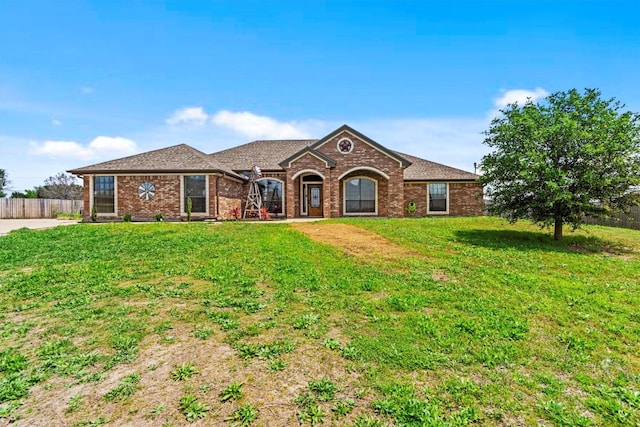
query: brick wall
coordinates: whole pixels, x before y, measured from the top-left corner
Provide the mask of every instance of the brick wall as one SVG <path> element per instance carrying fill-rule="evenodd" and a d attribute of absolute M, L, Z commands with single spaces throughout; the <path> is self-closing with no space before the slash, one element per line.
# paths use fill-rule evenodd
<path fill-rule="evenodd" d="M 116 176 L 117 182 L 118 203 L 117 217 L 123 217 L 125 213 L 130 213 L 134 220 L 154 220 L 156 214 L 161 213 L 165 220 L 180 219 L 180 177 L 177 175 L 148 175 L 146 176 Z M 156 191 L 154 197 L 149 200 L 141 199 L 138 195 L 138 187 L 144 182 L 151 182 L 155 187 Z"/>
<path fill-rule="evenodd" d="M 383 176 L 371 171 L 368 173 L 373 173 L 378 182 L 378 216 L 400 217 L 404 215 L 404 190 L 403 169 L 398 162 L 355 136 L 345 131 L 331 139 L 316 150 L 337 161 L 336 167 L 331 171 L 331 217 L 343 216 L 342 182 L 337 179 L 342 174 L 354 168 L 363 166 L 377 169 L 389 176 L 388 180 Z M 353 148 L 350 153 L 343 153 L 338 150 L 337 144 L 343 137 L 352 140 Z M 365 175 L 365 170 L 360 170 L 354 175 Z"/>
<path fill-rule="evenodd" d="M 218 219 L 233 219 L 232 209 L 236 207 L 240 209 L 242 214 L 243 205 L 244 201 L 243 198 L 245 194 L 243 183 L 227 178 L 221 177 L 217 177 L 218 181 L 218 198 L 219 208 L 217 213 Z M 215 194 L 215 188 L 211 194 Z"/>
<path fill-rule="evenodd" d="M 481 183 L 449 183 L 449 197 L 450 201 L 449 214 L 453 216 L 479 216 L 483 215 L 483 199 L 482 197 L 483 191 Z"/>
<path fill-rule="evenodd" d="M 416 211 L 413 216 L 420 217 L 427 215 L 427 184 L 423 183 L 404 183 L 404 208 L 405 216 L 412 216 L 407 213 L 407 207 L 410 202 L 416 202 Z"/>
<path fill-rule="evenodd" d="M 308 153 L 293 162 L 291 168 L 286 169 L 285 184 L 285 189 L 286 199 L 285 206 L 287 218 L 299 217 L 301 212 L 300 201 L 300 182 L 301 178 L 299 175 L 294 181 L 293 176 L 304 170 L 313 170 L 325 176 L 325 180 L 323 183 L 323 217 L 329 217 L 330 210 L 332 203 L 332 198 L 330 180 L 330 175 L 331 171 L 327 166 L 325 162 Z"/>

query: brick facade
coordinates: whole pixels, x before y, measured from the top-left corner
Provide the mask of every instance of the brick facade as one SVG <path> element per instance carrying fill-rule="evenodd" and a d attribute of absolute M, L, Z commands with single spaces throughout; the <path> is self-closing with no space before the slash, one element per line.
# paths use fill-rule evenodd
<path fill-rule="evenodd" d="M 242 215 L 250 184 L 242 178 L 257 160 L 264 169 L 262 178 L 282 181 L 283 217 L 294 218 L 311 214 L 303 211 L 301 190 L 305 183 L 309 185 L 322 184 L 322 211 L 307 207 L 312 214 L 330 218 L 353 216 L 345 212 L 345 185 L 351 178 L 363 177 L 376 182 L 376 211 L 356 214 L 363 216 L 396 217 L 410 216 L 406 209 L 411 201 L 417 203 L 414 216 L 441 215 L 466 216 L 483 214 L 482 187 L 477 181 L 477 175 L 416 157 L 397 153 L 388 149 L 348 126 L 344 125 L 320 140 L 256 141 L 217 153 L 207 155 L 184 144 L 69 171 L 84 178 L 84 214 L 87 219 L 91 217 L 93 177 L 97 174 L 115 177 L 116 197 L 114 214 L 99 214 L 100 219 L 122 219 L 125 214 L 131 214 L 134 220 L 153 220 L 157 214 L 162 214 L 165 220 L 184 220 L 186 216 L 182 192 L 183 176 L 204 174 L 208 177 L 206 213 L 192 213 L 193 219 L 233 219 L 233 208 L 239 208 Z M 429 182 L 447 184 L 447 212 L 428 212 Z M 156 189 L 154 197 L 149 200 L 140 199 L 137 188 L 144 182 L 152 182 Z M 345 138 L 351 141 L 341 149 L 337 146 Z M 157 173 L 158 168 L 172 173 Z M 314 180 L 305 179 L 310 175 L 316 175 Z"/>
<path fill-rule="evenodd" d="M 481 184 L 477 182 L 448 182 L 448 193 L 449 197 L 447 201 L 449 207 L 448 211 L 448 215 L 453 216 L 478 216 L 483 215 L 483 202 L 482 198 L 483 190 Z M 405 201 L 404 206 L 405 212 L 405 216 L 410 216 L 407 211 L 408 206 L 410 202 L 416 202 L 416 211 L 413 216 L 420 217 L 430 215 L 439 216 L 443 213 L 428 213 L 428 192 L 427 188 L 429 183 L 416 183 L 406 182 L 404 186 Z"/>
<path fill-rule="evenodd" d="M 482 185 L 477 182 L 470 183 L 449 183 L 449 204 L 450 202 L 449 214 L 453 216 L 479 216 L 483 215 L 483 192 Z"/>

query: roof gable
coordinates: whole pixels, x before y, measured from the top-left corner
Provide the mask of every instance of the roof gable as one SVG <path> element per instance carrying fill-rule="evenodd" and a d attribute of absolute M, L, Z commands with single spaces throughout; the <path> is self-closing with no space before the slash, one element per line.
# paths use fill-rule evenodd
<path fill-rule="evenodd" d="M 302 150 L 294 154 L 278 164 L 284 168 L 289 168 L 293 162 L 297 160 L 307 154 L 315 157 L 325 163 L 327 167 L 331 168 L 336 166 L 337 162 L 328 156 L 309 147 L 307 147 Z"/>
<path fill-rule="evenodd" d="M 171 147 L 150 151 L 105 162 L 70 170 L 68 172 L 79 175 L 93 173 L 147 173 L 190 172 L 223 172 L 238 178 L 243 178 L 227 167 L 198 150 L 185 144 L 180 144 Z"/>
<path fill-rule="evenodd" d="M 411 162 L 406 159 L 398 153 L 388 149 L 370 138 L 345 124 L 340 127 L 318 141 L 310 147 L 315 150 L 331 140 L 341 133 L 346 132 L 356 137 L 380 152 L 398 162 L 399 162 L 400 166 L 405 168 L 411 165 Z"/>

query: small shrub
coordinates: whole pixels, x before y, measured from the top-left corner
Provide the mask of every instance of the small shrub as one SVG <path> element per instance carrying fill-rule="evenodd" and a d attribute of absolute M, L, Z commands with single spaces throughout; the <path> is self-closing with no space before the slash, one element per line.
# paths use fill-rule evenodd
<path fill-rule="evenodd" d="M 240 207 L 234 207 L 231 211 L 232 217 L 233 215 L 234 220 L 238 220 L 241 216 L 241 211 Z"/>
<path fill-rule="evenodd" d="M 163 214 L 161 213 L 157 213 L 155 216 L 155 220 L 158 222 L 162 222 L 163 220 Z"/>
<path fill-rule="evenodd" d="M 97 221 L 97 214 L 98 214 L 97 210 L 97 206 L 94 204 L 91 211 L 91 215 L 90 217 L 93 223 Z"/>
<path fill-rule="evenodd" d="M 123 217 L 123 221 L 126 222 L 131 222 L 132 220 L 132 214 L 130 213 L 125 213 Z"/>
<path fill-rule="evenodd" d="M 186 209 L 185 211 L 187 215 L 187 221 L 190 221 L 191 217 L 192 209 L 192 201 L 191 197 L 187 197 L 186 205 Z"/>
<path fill-rule="evenodd" d="M 240 399 L 243 395 L 242 388 L 243 383 L 239 382 L 236 382 L 231 384 L 221 391 L 219 395 L 221 402 L 225 402 L 231 400 L 236 400 Z"/>
<path fill-rule="evenodd" d="M 193 422 L 199 419 L 205 418 L 206 414 L 209 410 L 209 407 L 197 401 L 197 398 L 193 394 L 189 394 L 181 397 L 179 401 L 179 407 L 180 411 L 185 417 L 189 422 Z"/>

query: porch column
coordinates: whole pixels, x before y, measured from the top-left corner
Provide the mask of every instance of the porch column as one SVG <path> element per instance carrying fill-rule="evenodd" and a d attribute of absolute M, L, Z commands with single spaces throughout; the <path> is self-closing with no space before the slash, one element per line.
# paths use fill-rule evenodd
<path fill-rule="evenodd" d="M 294 188 L 294 181 L 292 178 L 292 172 L 288 170 L 286 174 L 285 185 L 285 207 L 286 213 L 285 211 L 286 218 L 295 218 L 295 211 Z"/>

